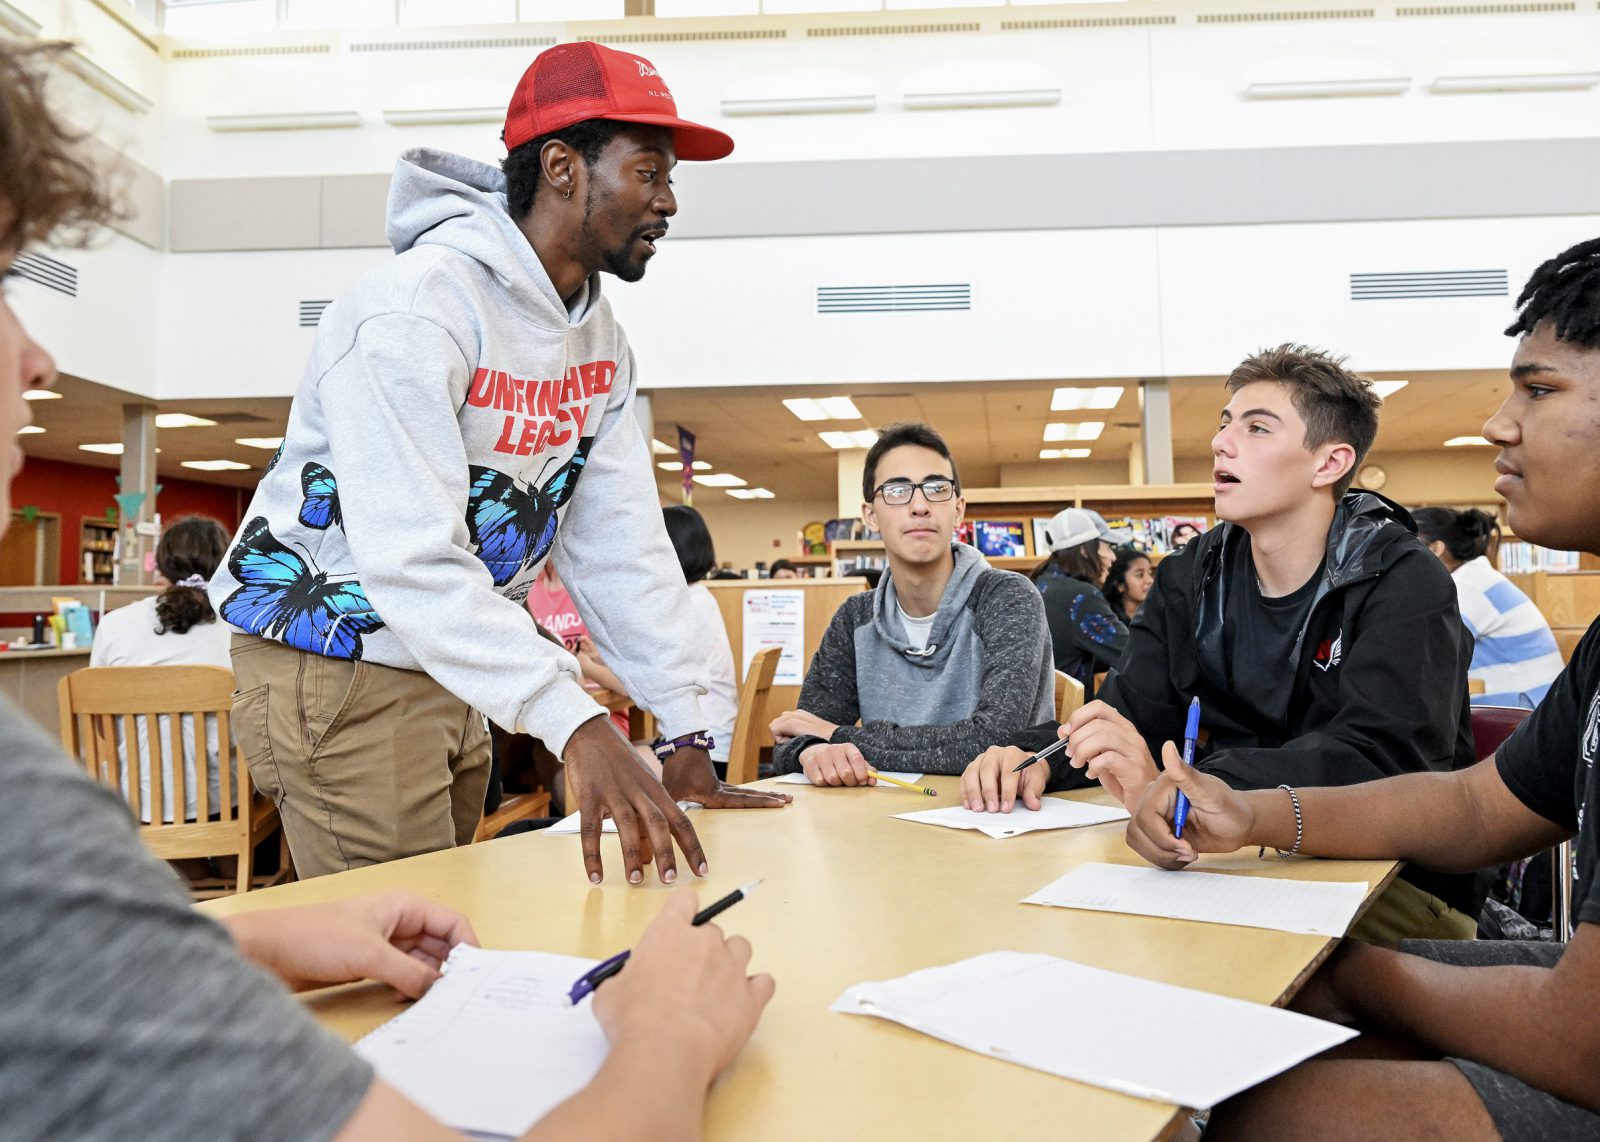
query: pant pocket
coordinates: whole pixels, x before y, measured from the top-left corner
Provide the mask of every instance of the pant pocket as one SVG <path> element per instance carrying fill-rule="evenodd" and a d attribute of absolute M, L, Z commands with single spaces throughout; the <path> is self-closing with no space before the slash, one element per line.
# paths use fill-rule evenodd
<path fill-rule="evenodd" d="M 233 693 L 231 734 L 235 743 L 244 755 L 254 788 L 280 806 L 283 799 L 283 787 L 273 750 L 269 727 L 270 683 Z"/>
<path fill-rule="evenodd" d="M 308 763 L 314 766 L 336 734 L 344 727 L 357 719 L 355 710 L 367 672 L 365 664 L 359 661 L 348 662 L 318 657 L 314 662 L 319 673 L 316 704 L 319 720 L 326 719 L 310 744 Z"/>

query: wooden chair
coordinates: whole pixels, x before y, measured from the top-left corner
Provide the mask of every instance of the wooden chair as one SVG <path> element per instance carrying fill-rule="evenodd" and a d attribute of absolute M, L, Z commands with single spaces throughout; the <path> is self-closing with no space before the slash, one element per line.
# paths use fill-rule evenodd
<path fill-rule="evenodd" d="M 228 669 L 207 666 L 89 667 L 69 674 L 57 684 L 62 745 L 102 784 L 125 796 L 137 821 L 143 818 L 139 723 L 146 727 L 149 753 L 148 792 L 150 824 L 140 824 L 140 837 L 155 856 L 170 861 L 190 858 L 237 857 L 237 869 L 232 881 L 214 878 L 189 883 L 197 900 L 242 892 L 289 878 L 288 848 L 280 842 L 280 871 L 271 877 L 252 877 L 252 856 L 258 844 L 281 826 L 276 805 L 254 794 L 243 752 L 232 745 L 230 722 L 234 676 Z M 184 757 L 183 718 L 191 714 L 196 820 L 183 821 L 189 793 Z M 206 717 L 214 717 L 220 754 L 218 804 L 210 802 Z M 163 822 L 164 790 L 170 792 L 176 820 Z M 118 729 L 124 744 L 120 757 L 117 745 Z M 158 718 L 167 714 L 165 734 Z"/>
<path fill-rule="evenodd" d="M 1056 714 L 1058 722 L 1065 722 L 1078 709 L 1084 704 L 1085 692 L 1083 684 L 1061 670 L 1054 671 L 1055 685 Z"/>
<path fill-rule="evenodd" d="M 1486 684 L 1483 678 L 1468 678 L 1468 694 L 1474 696 L 1486 694 Z"/>
<path fill-rule="evenodd" d="M 759 776 L 761 733 L 767 722 L 767 706 L 782 651 L 781 647 L 768 647 L 756 653 L 751 660 L 740 690 L 738 710 L 728 757 L 726 781 L 730 784 L 743 784 L 756 780 Z"/>
<path fill-rule="evenodd" d="M 549 816 L 550 812 L 551 795 L 548 790 L 539 789 L 526 793 L 505 795 L 494 812 L 485 815 L 481 818 L 473 838 L 473 843 L 492 839 L 508 826 L 518 821 Z"/>

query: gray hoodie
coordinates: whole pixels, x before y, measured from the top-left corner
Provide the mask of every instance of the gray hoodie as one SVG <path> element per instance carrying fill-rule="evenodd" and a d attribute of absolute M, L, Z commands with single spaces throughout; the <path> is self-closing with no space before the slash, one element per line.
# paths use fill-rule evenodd
<path fill-rule="evenodd" d="M 855 743 L 871 765 L 888 770 L 958 773 L 988 746 L 1008 743 L 1017 730 L 1054 714 L 1054 675 L 1048 629 L 1039 592 L 1024 576 L 991 568 L 972 546 L 954 545 L 955 568 L 943 592 L 923 651 L 913 649 L 902 623 L 892 575 L 886 572 L 876 590 L 849 598 L 836 613 L 809 667 L 798 707 L 839 726 L 831 741 Z M 777 772 L 800 770 L 799 754 L 821 738 L 795 738 L 777 747 L 773 756 Z"/>
<path fill-rule="evenodd" d="M 575 727 L 598 712 L 580 684 L 576 659 L 540 637 L 522 602 L 547 555 L 554 561 L 607 663 L 670 737 L 705 727 L 696 699 L 709 682 L 682 624 L 691 613 L 684 580 L 663 525 L 647 446 L 631 412 L 636 376 L 630 349 L 594 274 L 567 308 L 527 240 L 506 212 L 503 174 L 486 164 L 433 150 L 413 150 L 398 161 L 389 200 L 388 235 L 398 257 L 366 275 L 324 312 L 280 450 L 268 466 L 226 559 L 210 583 L 210 601 L 230 626 L 318 654 L 421 671 L 504 727 L 537 735 L 559 754 Z"/>

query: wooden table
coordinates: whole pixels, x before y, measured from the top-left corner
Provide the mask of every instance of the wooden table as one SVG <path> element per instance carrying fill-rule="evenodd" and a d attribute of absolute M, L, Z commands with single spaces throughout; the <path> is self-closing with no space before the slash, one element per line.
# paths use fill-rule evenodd
<path fill-rule="evenodd" d="M 1100 967 L 1263 1003 L 1283 1002 L 1333 946 L 1327 939 L 1233 927 L 1021 905 L 1018 901 L 1082 861 L 1140 864 L 1124 843 L 1121 824 L 1036 833 L 1005 840 L 893 819 L 891 814 L 955 803 L 956 778 L 929 778 L 942 795 L 936 800 L 893 789 L 826 789 L 783 785 L 796 799 L 787 809 L 694 813 L 712 868 L 700 892 L 705 902 L 759 876 L 766 879 L 759 892 L 724 916 L 725 929 L 746 935 L 755 947 L 754 969 L 774 973 L 778 990 L 751 1042 L 711 1093 L 706 1132 L 711 1139 L 986 1138 L 1156 1139 L 1166 1137 L 1179 1120 L 1174 1107 L 1125 1096 L 977 1055 L 878 1019 L 830 1013 L 827 1006 L 847 987 L 996 950 L 1044 952 Z M 218 915 L 277 905 L 320 901 L 403 886 L 456 906 L 469 916 L 485 946 L 602 957 L 633 943 L 659 906 L 663 890 L 649 873 L 643 888 L 625 884 L 616 837 L 605 838 L 606 884 L 591 888 L 582 871 L 578 836 L 532 833 L 210 902 L 199 907 Z M 1258 860 L 1252 851 L 1202 861 L 1207 868 L 1307 880 L 1367 880 L 1376 894 L 1398 867 L 1389 861 Z M 351 1041 L 400 1010 L 385 988 L 367 984 L 332 990 L 309 1001 L 323 1024 Z M 1098 790 L 1073 797 L 1105 801 Z"/>

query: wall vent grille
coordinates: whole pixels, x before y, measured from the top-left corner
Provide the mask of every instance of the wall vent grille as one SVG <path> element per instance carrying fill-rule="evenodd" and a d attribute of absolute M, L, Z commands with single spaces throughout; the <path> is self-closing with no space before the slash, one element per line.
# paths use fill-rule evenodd
<path fill-rule="evenodd" d="M 557 43 L 554 36 L 530 36 L 525 37 L 477 38 L 425 40 L 366 41 L 348 44 L 348 50 L 353 53 L 453 50 L 472 50 L 517 47 L 549 47 Z"/>
<path fill-rule="evenodd" d="M 180 48 L 171 50 L 171 59 L 202 59 L 236 57 L 251 57 L 319 54 L 331 54 L 332 50 L 328 44 L 305 44 L 301 45 L 289 45 L 219 48 Z"/>
<path fill-rule="evenodd" d="M 1019 31 L 1076 28 L 1155 26 L 1171 26 L 1176 24 L 1175 16 L 1160 16 L 1112 17 L 1090 18 L 1092 17 L 1002 21 L 999 28 L 1004 31 Z"/>
<path fill-rule="evenodd" d="M 16 256 L 12 264 L 11 274 L 74 298 L 78 297 L 78 270 L 74 266 L 38 252 L 24 252 Z"/>
<path fill-rule="evenodd" d="M 582 35 L 574 37 L 576 41 L 612 44 L 663 42 L 698 42 L 721 41 L 771 40 L 788 38 L 784 29 L 749 29 L 739 30 L 696 32 L 655 32 Z"/>
<path fill-rule="evenodd" d="M 1384 300 L 1437 299 L 1508 296 L 1508 271 L 1504 269 L 1478 270 L 1371 273 L 1350 273 L 1351 301 Z"/>
<path fill-rule="evenodd" d="M 874 26 L 832 26 L 807 28 L 806 33 L 808 37 L 840 37 L 960 33 L 976 33 L 982 30 L 978 22 L 960 22 L 956 23 L 884 25 Z"/>
<path fill-rule="evenodd" d="M 1294 10 L 1217 14 L 1201 14 L 1197 16 L 1197 24 L 1221 24 L 1349 19 L 1372 19 L 1377 14 L 1373 8 L 1354 8 L 1356 9 Z"/>
<path fill-rule="evenodd" d="M 1413 6 L 1397 7 L 1394 14 L 1399 17 L 1452 16 L 1463 15 L 1553 13 L 1577 11 L 1575 2 L 1544 2 L 1540 3 L 1510 3 L 1453 5 L 1432 7 Z"/>
<path fill-rule="evenodd" d="M 298 325 L 302 328 L 313 328 L 319 325 L 323 312 L 331 304 L 333 299 L 313 299 L 311 300 L 300 300 L 298 308 L 299 312 Z"/>
<path fill-rule="evenodd" d="M 971 309 L 971 283 L 941 283 L 862 286 L 817 286 L 816 306 L 819 314 L 950 311 Z"/>

